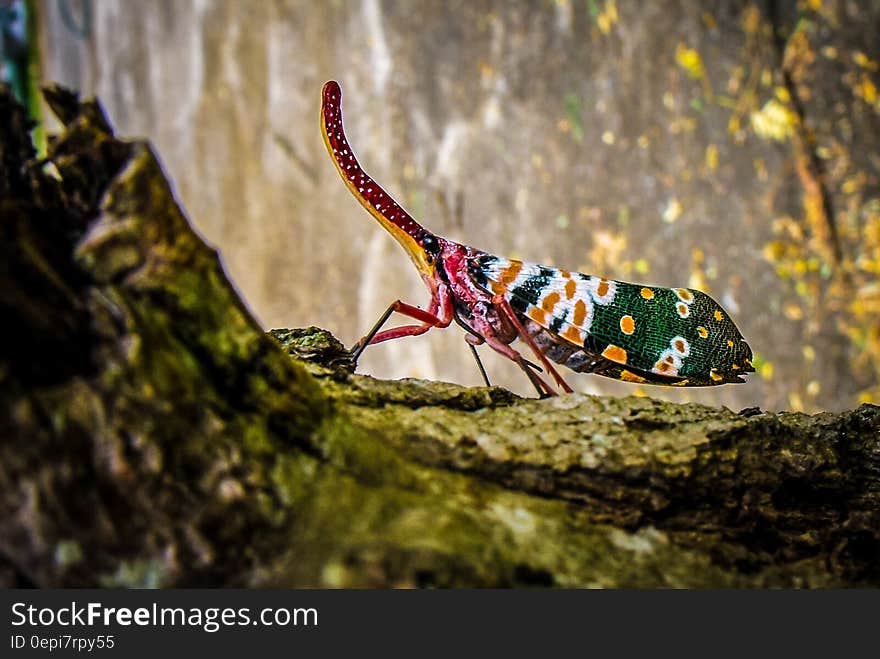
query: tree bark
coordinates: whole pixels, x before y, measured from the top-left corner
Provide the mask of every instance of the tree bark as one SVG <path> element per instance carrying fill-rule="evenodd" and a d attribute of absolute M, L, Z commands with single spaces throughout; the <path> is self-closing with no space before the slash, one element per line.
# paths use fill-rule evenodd
<path fill-rule="evenodd" d="M 403 586 L 806 587 L 880 586 L 880 408 L 868 404 L 841 414 L 775 414 L 666 403 L 648 398 L 570 395 L 548 400 L 525 400 L 499 388 L 471 388 L 418 380 L 382 381 L 354 374 L 350 354 L 326 331 L 316 328 L 262 332 L 226 278 L 218 257 L 190 228 L 148 143 L 117 139 L 98 104 L 56 87 L 46 97 L 64 125 L 45 162 L 35 160 L 23 112 L 5 93 L 0 100 L 1 306 L 6 323 L 0 362 L 0 577 L 5 585 L 66 586 Z"/>

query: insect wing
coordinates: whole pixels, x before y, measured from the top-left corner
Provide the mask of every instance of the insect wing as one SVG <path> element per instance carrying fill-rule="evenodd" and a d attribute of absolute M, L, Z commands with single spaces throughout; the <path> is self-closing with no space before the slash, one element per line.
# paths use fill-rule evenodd
<path fill-rule="evenodd" d="M 504 295 L 516 311 L 556 336 L 593 354 L 647 376 L 648 381 L 682 385 L 712 385 L 727 382 L 741 382 L 740 375 L 751 370 L 751 351 L 727 313 L 707 294 L 692 289 L 655 287 L 616 281 L 541 265 L 484 255 L 474 262 L 471 273 L 478 283 L 496 294 Z M 618 378 L 624 369 L 609 368 L 603 374 Z"/>

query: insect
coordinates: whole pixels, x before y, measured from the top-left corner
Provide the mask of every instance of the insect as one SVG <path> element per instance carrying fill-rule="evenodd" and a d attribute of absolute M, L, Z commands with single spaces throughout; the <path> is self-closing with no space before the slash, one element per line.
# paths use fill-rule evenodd
<path fill-rule="evenodd" d="M 742 374 L 753 371 L 751 350 L 727 312 L 707 294 L 690 288 L 666 288 L 628 283 L 500 257 L 435 235 L 418 223 L 361 168 L 344 133 L 339 83 L 326 82 L 322 94 L 321 122 L 325 145 L 348 188 L 372 216 L 403 246 L 430 292 L 430 304 L 426 310 L 399 300 L 394 301 L 371 329 L 352 349 L 356 360 L 368 345 L 403 337 L 421 335 L 434 327 L 446 328 L 454 321 L 461 326 L 485 382 L 490 383 L 474 346 L 485 344 L 519 366 L 542 398 L 558 394 L 540 373 L 545 372 L 564 393 L 573 391 L 551 362 L 561 364 L 576 372 L 587 372 L 629 382 L 679 386 L 703 386 L 743 382 Z M 382 327 L 394 311 L 419 322 L 382 331 Z M 531 362 L 510 345 L 519 338 L 535 355 L 539 364 Z"/>

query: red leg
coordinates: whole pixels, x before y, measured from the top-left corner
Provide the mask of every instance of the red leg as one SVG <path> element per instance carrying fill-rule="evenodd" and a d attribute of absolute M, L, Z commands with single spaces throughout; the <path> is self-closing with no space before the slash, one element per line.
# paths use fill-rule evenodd
<path fill-rule="evenodd" d="M 498 340 L 494 337 L 484 337 L 486 343 L 497 352 L 518 364 L 528 377 L 537 390 L 540 397 L 543 398 L 557 395 L 550 385 L 545 381 L 531 369 L 530 369 L 522 355 L 508 345 Z"/>
<path fill-rule="evenodd" d="M 573 393 L 573 389 L 566 383 L 543 353 L 538 348 L 517 317 L 515 312 L 506 299 L 502 295 L 498 295 L 493 298 L 493 302 L 498 308 L 502 310 L 507 317 L 515 327 L 521 339 L 527 343 L 546 370 L 566 393 Z"/>
<path fill-rule="evenodd" d="M 424 310 L 418 307 L 397 300 L 390 305 L 370 331 L 352 349 L 356 361 L 367 345 L 374 344 L 398 338 L 423 334 L 433 327 L 446 327 L 450 324 L 452 317 L 452 302 L 445 285 L 441 284 L 432 298 L 428 310 Z M 379 330 L 394 312 L 422 321 L 423 325 L 407 325 L 380 332 Z M 436 315 L 439 309 L 440 315 Z"/>
<path fill-rule="evenodd" d="M 374 335 L 370 341 L 370 345 L 376 344 L 390 340 L 411 336 L 415 336 L 423 334 L 433 327 L 439 326 L 440 319 L 436 317 L 431 320 L 425 320 L 421 317 L 418 317 L 425 322 L 421 325 L 407 325 L 385 330 Z M 399 308 L 393 308 L 392 310 L 409 316 L 410 314 Z"/>

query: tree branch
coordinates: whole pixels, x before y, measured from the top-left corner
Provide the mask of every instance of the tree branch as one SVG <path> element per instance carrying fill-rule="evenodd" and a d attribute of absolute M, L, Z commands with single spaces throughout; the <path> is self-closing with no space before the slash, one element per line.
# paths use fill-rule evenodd
<path fill-rule="evenodd" d="M 0 449 L 0 576 L 7 585 L 95 586 L 273 585 L 278 586 L 835 586 L 880 585 L 880 408 L 868 405 L 839 415 L 739 413 L 697 405 L 573 395 L 543 401 L 522 399 L 500 388 L 473 388 L 411 380 L 388 382 L 354 374 L 349 353 L 321 329 L 261 331 L 226 280 L 217 257 L 189 227 L 148 144 L 116 139 L 99 106 L 56 88 L 49 92 L 53 108 L 67 126 L 48 154 L 61 178 L 48 173 L 21 144 L 28 125 L 7 94 L 0 99 L 2 165 L 9 181 L 0 198 L 5 269 L 0 274 L 0 301 L 15 341 L 4 340 L 0 372 L 3 440 Z"/>

